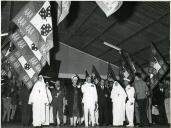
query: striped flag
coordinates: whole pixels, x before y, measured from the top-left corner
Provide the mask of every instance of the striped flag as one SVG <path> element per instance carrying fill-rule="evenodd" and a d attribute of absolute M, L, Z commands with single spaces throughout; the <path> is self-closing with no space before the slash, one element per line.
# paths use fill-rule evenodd
<path fill-rule="evenodd" d="M 43 67 L 46 63 L 46 57 L 45 59 L 41 52 L 38 48 L 38 46 L 27 37 L 28 36 L 24 34 L 19 30 L 16 31 L 16 32 L 11 35 L 10 34 L 10 39 L 16 47 L 22 54 L 26 59 L 27 61 L 28 59 L 29 65 L 30 65 L 34 68 L 37 73 L 39 73 Z"/>
<path fill-rule="evenodd" d="M 37 77 L 39 73 L 40 73 L 42 68 L 45 66 L 46 62 L 46 57 L 45 59 L 41 52 L 38 48 L 38 46 L 31 40 L 30 39 L 26 34 L 22 33 L 22 31 L 21 30 L 17 30 L 17 31 L 10 35 L 9 37 L 11 41 L 15 46 L 15 53 L 11 53 L 9 58 L 7 55 L 7 57 L 8 59 L 11 64 L 20 76 L 21 80 L 22 78 L 23 80 L 28 87 L 30 89 L 34 84 L 37 80 Z M 15 60 L 16 60 L 16 62 L 12 62 Z M 14 60 L 11 59 L 13 58 Z"/>
<path fill-rule="evenodd" d="M 108 17 L 114 13 L 122 6 L 123 2 L 121 1 L 96 1 L 97 5 L 100 7 L 107 17 Z"/>
<path fill-rule="evenodd" d="M 169 68 L 166 62 L 162 57 L 159 51 L 155 45 L 156 44 L 151 43 L 151 58 L 150 65 L 148 69 L 148 72 L 150 76 L 151 82 L 151 87 L 152 89 L 155 88 L 155 87 L 166 74 L 168 72 Z"/>
<path fill-rule="evenodd" d="M 33 69 L 27 60 L 18 49 L 15 49 L 14 51 L 7 56 L 7 60 L 9 61 L 11 65 L 19 75 L 20 79 L 24 80 L 23 81 L 26 85 L 28 89 L 31 89 L 32 88 L 34 84 L 37 80 L 38 73 Z"/>
<path fill-rule="evenodd" d="M 13 21 L 19 28 L 26 37 L 31 41 L 28 42 L 31 42 L 32 41 L 36 47 L 37 47 L 44 58 L 46 58 L 46 60 L 48 60 L 47 56 L 49 51 L 53 46 L 52 24 L 51 9 L 50 3 L 47 0 L 46 2 L 42 1 L 31 1 L 33 2 L 28 2 L 13 19 Z"/>

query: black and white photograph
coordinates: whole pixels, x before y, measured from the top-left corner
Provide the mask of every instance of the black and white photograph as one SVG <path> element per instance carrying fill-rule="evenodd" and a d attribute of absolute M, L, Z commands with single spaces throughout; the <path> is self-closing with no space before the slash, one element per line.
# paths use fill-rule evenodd
<path fill-rule="evenodd" d="M 1 122 L 0 127 L 5 128 L 128 128 L 135 128 L 139 127 L 146 128 L 170 128 L 170 5 L 170 1 L 114 1 L 110 0 L 100 1 L 61 1 L 57 0 L 35 1 L 20 1 L 0 0 L 1 10 L 1 74 Z"/>

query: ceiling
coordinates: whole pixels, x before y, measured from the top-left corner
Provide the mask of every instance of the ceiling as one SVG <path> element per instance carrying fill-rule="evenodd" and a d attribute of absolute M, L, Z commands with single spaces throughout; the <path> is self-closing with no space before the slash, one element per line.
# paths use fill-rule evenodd
<path fill-rule="evenodd" d="M 161 53 L 166 60 L 170 62 L 169 58 L 170 58 L 169 48 L 170 44 L 170 2 L 124 2 L 120 9 L 114 14 L 107 18 L 101 9 L 97 5 L 94 1 L 72 1 L 71 4 L 69 15 L 59 24 L 58 29 L 58 40 L 70 46 L 92 55 L 103 60 L 108 61 L 115 65 L 119 66 L 120 62 L 120 55 L 118 51 L 104 45 L 104 41 L 114 45 L 128 52 L 138 64 L 145 67 L 149 64 L 150 56 L 150 46 L 151 42 L 154 42 Z M 16 14 L 27 2 L 23 2 L 2 2 L 2 13 L 1 32 L 3 33 L 8 32 L 10 17 L 14 17 Z M 10 14 L 10 5 L 13 4 L 13 8 Z M 2 37 L 2 45 L 4 39 Z"/>

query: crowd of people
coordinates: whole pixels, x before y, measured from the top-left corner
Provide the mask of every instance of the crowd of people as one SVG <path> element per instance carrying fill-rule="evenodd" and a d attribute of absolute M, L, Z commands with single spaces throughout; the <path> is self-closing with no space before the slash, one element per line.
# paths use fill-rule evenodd
<path fill-rule="evenodd" d="M 111 81 L 98 78 L 91 76 L 87 76 L 85 81 L 80 81 L 79 77 L 76 73 L 71 77 L 72 84 L 66 86 L 62 85 L 60 79 L 58 79 L 55 81 L 45 81 L 42 75 L 39 75 L 38 80 L 33 87 L 32 90 L 28 90 L 24 85 L 23 82 L 17 92 L 14 88 L 12 88 L 2 96 L 3 106 L 3 111 L 2 122 L 13 120 L 17 114 L 16 111 L 18 107 L 22 111 L 18 114 L 22 116 L 21 120 L 23 125 L 26 126 L 31 122 L 34 127 L 48 126 L 51 125 L 59 126 L 68 125 L 73 126 L 84 125 L 85 127 L 92 126 L 121 126 L 125 125 L 129 127 L 138 126 L 149 126 L 153 123 L 164 124 L 170 124 L 170 83 L 169 79 L 165 79 L 164 81 L 160 83 L 156 89 L 152 90 L 151 91 L 149 83 L 143 80 L 140 73 L 136 73 L 133 82 L 125 78 L 122 83 L 118 80 L 111 80 Z"/>

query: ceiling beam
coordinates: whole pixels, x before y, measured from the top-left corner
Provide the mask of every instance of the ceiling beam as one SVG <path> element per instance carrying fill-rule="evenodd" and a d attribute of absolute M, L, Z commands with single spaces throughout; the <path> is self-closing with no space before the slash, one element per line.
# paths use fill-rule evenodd
<path fill-rule="evenodd" d="M 141 49 L 137 51 L 132 54 L 130 54 L 131 57 L 135 57 L 143 51 L 149 49 L 150 47 L 150 45 L 146 46 Z M 156 42 L 155 44 L 158 44 L 170 38 L 168 36 Z M 137 58 L 141 59 L 145 61 L 149 61 L 143 58 L 139 57 Z M 116 61 L 113 63 L 118 63 L 120 60 L 120 59 Z"/>
<path fill-rule="evenodd" d="M 7 1 L 1 1 L 1 7 L 3 8 L 7 3 Z"/>
<path fill-rule="evenodd" d="M 153 24 L 158 22 L 164 17 L 170 14 L 171 13 L 166 13 L 166 14 L 160 17 L 154 21 L 153 21 L 144 27 L 140 29 L 127 38 L 123 40 L 119 43 L 116 44 L 116 46 L 118 46 L 122 44 L 122 45 L 128 41 L 130 39 L 143 31 L 148 28 Z M 112 48 L 109 49 L 104 52 L 99 56 L 98 57 L 104 56 L 104 55 L 108 53 L 112 50 L 114 49 Z"/>
<path fill-rule="evenodd" d="M 86 49 L 88 46 L 94 42 L 96 41 L 94 40 L 96 40 L 100 37 L 114 25 L 118 22 L 117 21 L 113 21 L 112 23 L 111 21 L 109 25 L 108 23 L 108 26 L 101 31 L 101 32 L 92 39 L 89 41 L 84 45 L 83 46 L 81 49 L 82 50 Z"/>
<path fill-rule="evenodd" d="M 117 44 L 118 46 L 122 45 L 127 42 L 127 40 L 131 39 L 131 38 L 140 33 L 146 29 L 147 29 L 153 24 L 158 22 L 164 17 L 168 15 L 170 15 L 169 11 L 168 13 L 165 14 L 159 18 L 153 21 L 144 27 L 133 34 L 119 43 Z"/>
<path fill-rule="evenodd" d="M 131 53 L 131 56 L 136 56 L 143 51 L 151 47 L 150 46 L 150 45 L 146 46 L 145 47 L 141 49 L 136 52 L 135 51 L 132 55 Z M 170 38 L 168 36 L 156 42 L 155 44 L 158 44 Z"/>
<path fill-rule="evenodd" d="M 150 16 L 145 14 L 145 13 L 142 12 L 145 10 L 137 10 L 137 11 L 141 16 L 141 14 L 150 19 L 154 21 L 157 20 L 155 18 L 151 17 Z M 160 18 L 159 23 L 165 26 L 166 27 L 170 26 L 169 25 L 169 22 L 168 24 L 161 21 L 162 19 L 161 20 Z M 171 15 L 168 15 L 168 21 L 170 19 L 169 16 Z M 168 13 L 169 13 L 169 12 L 168 11 Z M 166 16 L 167 16 L 167 15 L 166 14 Z M 164 17 L 163 16 L 163 18 L 164 18 Z"/>
<path fill-rule="evenodd" d="M 79 25 L 76 30 L 71 33 L 66 42 L 69 43 L 67 42 L 71 42 L 70 41 L 73 36 L 73 35 L 77 33 L 77 31 L 79 31 L 82 26 L 86 23 L 95 11 L 97 8 L 97 6 L 95 6 L 90 12 L 88 16 L 86 17 L 85 18 Z"/>

